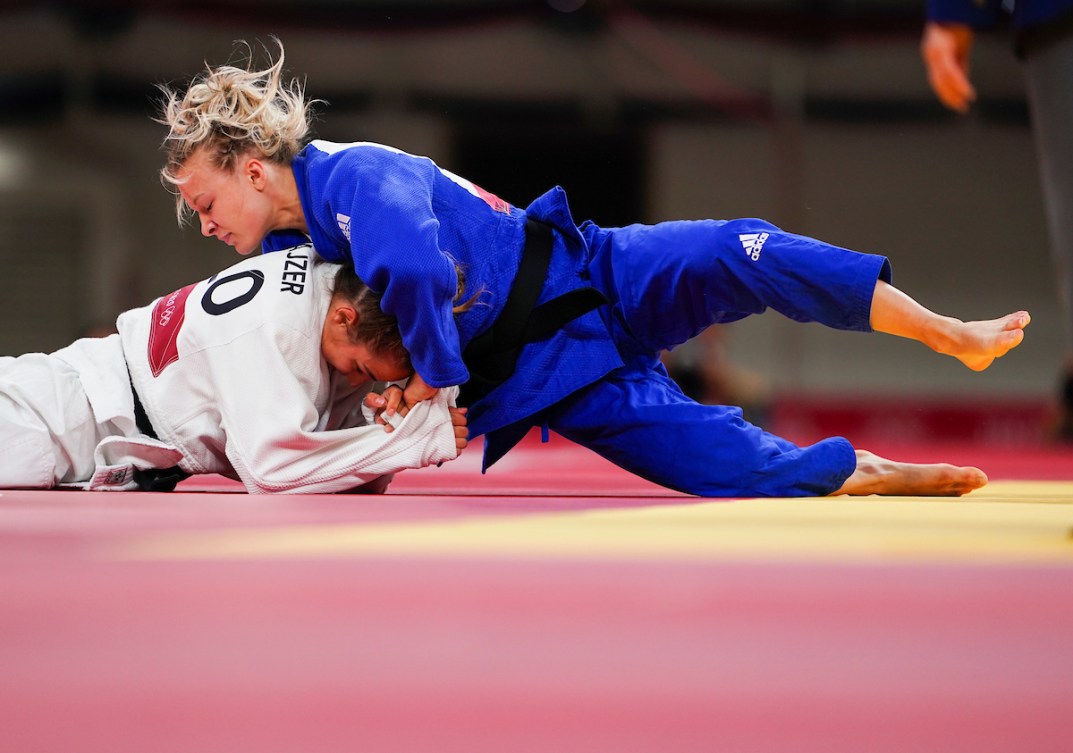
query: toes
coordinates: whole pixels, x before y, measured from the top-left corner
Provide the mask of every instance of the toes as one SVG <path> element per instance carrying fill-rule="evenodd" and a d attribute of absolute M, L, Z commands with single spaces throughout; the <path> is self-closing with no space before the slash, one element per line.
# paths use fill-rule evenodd
<path fill-rule="evenodd" d="M 1029 324 L 1031 320 L 1031 317 L 1027 311 L 1021 311 L 1007 317 L 1003 328 L 1006 330 L 1021 330 Z"/>
<path fill-rule="evenodd" d="M 973 467 L 967 467 L 961 469 L 962 474 L 959 480 L 957 492 L 958 496 L 968 493 L 984 486 L 988 483 L 988 479 L 985 473 L 980 469 Z"/>
<path fill-rule="evenodd" d="M 1011 348 L 1021 343 L 1024 338 L 1024 331 L 1020 329 L 1016 329 L 1010 331 L 1005 334 L 1004 341 Z"/>

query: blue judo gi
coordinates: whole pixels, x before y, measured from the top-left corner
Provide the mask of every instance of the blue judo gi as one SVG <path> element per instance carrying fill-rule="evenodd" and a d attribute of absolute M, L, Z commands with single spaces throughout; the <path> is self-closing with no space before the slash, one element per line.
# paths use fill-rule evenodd
<path fill-rule="evenodd" d="M 1008 15 L 1015 31 L 1019 35 L 1057 22 L 1062 19 L 1068 19 L 1073 12 L 1073 0 L 1017 0 L 1011 4 L 1008 0 L 927 0 L 927 16 L 929 20 L 942 23 L 959 23 L 968 25 L 976 29 L 987 29 L 995 27 Z"/>
<path fill-rule="evenodd" d="M 812 496 L 836 491 L 857 466 L 850 442 L 837 436 L 803 448 L 745 422 L 738 407 L 700 405 L 683 394 L 659 362 L 659 352 L 681 344 L 712 324 L 734 321 L 771 308 L 797 321 L 814 321 L 840 329 L 868 331 L 871 300 L 877 279 L 890 280 L 889 261 L 782 231 L 761 219 L 683 221 L 613 228 L 573 222 L 563 190 L 555 187 L 522 211 L 426 159 L 376 144 L 335 144 L 315 140 L 292 165 L 314 247 L 327 261 L 353 260 L 358 275 L 383 296 L 382 308 L 395 316 L 417 372 L 434 388 L 464 383 L 469 375 L 461 354 L 469 342 L 490 327 L 501 312 L 523 252 L 527 217 L 553 228 L 552 259 L 537 303 L 587 285 L 600 290 L 610 302 L 569 322 L 549 338 L 523 346 L 513 375 L 469 407 L 470 436 L 485 436 L 484 470 L 505 454 L 534 426 L 543 425 L 645 478 L 673 489 L 704 496 Z M 463 269 L 467 296 L 480 292 L 477 305 L 454 317 L 451 310 L 458 283 L 456 268 Z M 306 240 L 292 233 L 276 232 L 265 238 L 264 251 L 275 251 Z"/>

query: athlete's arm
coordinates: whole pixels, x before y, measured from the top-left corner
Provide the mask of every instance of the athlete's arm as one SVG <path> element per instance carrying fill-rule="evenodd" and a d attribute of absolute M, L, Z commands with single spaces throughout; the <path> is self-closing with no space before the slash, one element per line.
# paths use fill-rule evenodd
<path fill-rule="evenodd" d="M 426 401 L 413 408 L 389 433 L 376 424 L 331 431 L 315 431 L 316 413 L 299 383 L 278 372 L 273 377 L 274 398 L 270 407 L 250 396 L 251 390 L 231 391 L 221 406 L 222 421 L 229 427 L 226 455 L 250 493 L 329 493 L 347 490 L 404 469 L 419 468 L 453 459 L 466 444 L 460 444 L 458 419 L 450 412 L 447 397 L 454 392 L 445 390 L 439 399 Z M 292 401 L 292 409 L 283 409 L 278 400 L 285 398 Z M 304 414 L 304 420 L 295 421 L 296 410 Z"/>
<path fill-rule="evenodd" d="M 372 288 L 382 293 L 381 306 L 385 312 L 396 317 L 403 342 L 424 385 L 431 388 L 440 388 L 464 383 L 469 375 L 462 359 L 453 308 L 458 283 L 454 262 L 439 246 L 439 223 L 431 206 L 436 167 L 430 160 L 373 148 L 365 155 L 361 178 L 349 199 L 351 249 L 356 272 Z M 415 399 L 425 391 L 415 387 L 409 394 Z M 368 186 L 375 181 L 375 191 Z"/>

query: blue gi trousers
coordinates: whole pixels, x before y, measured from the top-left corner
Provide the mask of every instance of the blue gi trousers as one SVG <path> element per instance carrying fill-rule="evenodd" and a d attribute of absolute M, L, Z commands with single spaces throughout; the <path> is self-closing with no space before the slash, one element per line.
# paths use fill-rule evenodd
<path fill-rule="evenodd" d="M 817 322 L 839 329 L 868 331 L 871 301 L 877 279 L 891 280 L 890 264 L 884 257 L 859 253 L 782 231 L 763 220 L 700 220 L 604 229 L 587 222 L 581 229 L 593 253 L 589 268 L 592 284 L 607 295 L 611 303 L 600 310 L 626 365 L 552 406 L 536 419 L 556 432 L 640 476 L 670 488 L 702 496 L 822 496 L 837 490 L 856 467 L 855 452 L 848 441 L 837 436 L 803 448 L 745 422 L 738 407 L 700 405 L 684 395 L 659 362 L 659 351 L 679 345 L 712 324 L 730 322 L 771 309 L 800 322 Z"/>

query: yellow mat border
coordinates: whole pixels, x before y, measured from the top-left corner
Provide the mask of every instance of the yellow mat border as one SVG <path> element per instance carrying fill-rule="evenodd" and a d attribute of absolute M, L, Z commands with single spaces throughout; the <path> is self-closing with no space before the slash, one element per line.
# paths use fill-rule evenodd
<path fill-rule="evenodd" d="M 998 482 L 960 499 L 901 497 L 736 500 L 732 501 L 691 500 L 683 504 L 500 516 L 483 515 L 439 521 L 284 526 L 143 535 L 107 547 L 106 558 L 159 560 L 400 557 L 411 558 L 535 558 L 617 560 L 712 561 L 1011 562 L 1073 564 L 1073 482 Z"/>

